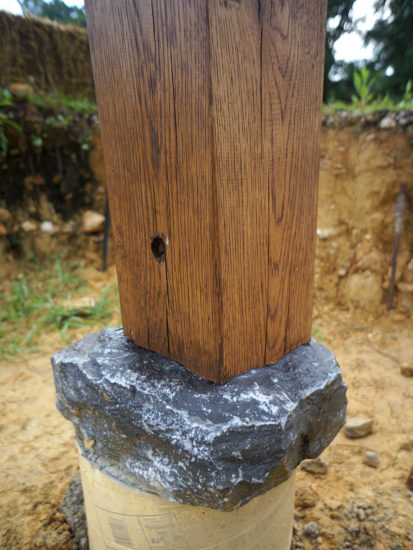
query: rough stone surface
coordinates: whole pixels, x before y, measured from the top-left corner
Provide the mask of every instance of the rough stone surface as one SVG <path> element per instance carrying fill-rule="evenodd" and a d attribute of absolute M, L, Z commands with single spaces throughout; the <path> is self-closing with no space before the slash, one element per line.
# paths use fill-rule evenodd
<path fill-rule="evenodd" d="M 348 418 L 345 425 L 344 432 L 346 436 L 351 439 L 365 437 L 371 434 L 373 430 L 373 419 L 369 418 Z"/>
<path fill-rule="evenodd" d="M 175 362 L 137 346 L 118 329 L 107 329 L 85 338 L 52 357 L 57 395 L 57 405 L 62 414 L 73 423 L 80 450 L 88 460 L 107 474 L 135 489 L 157 494 L 169 500 L 225 510 L 234 509 L 286 480 L 303 458 L 316 458 L 332 440 L 344 423 L 346 402 L 346 387 L 333 354 L 323 346 L 314 342 L 298 348 L 273 365 L 254 370 L 220 385 L 204 380 Z"/>

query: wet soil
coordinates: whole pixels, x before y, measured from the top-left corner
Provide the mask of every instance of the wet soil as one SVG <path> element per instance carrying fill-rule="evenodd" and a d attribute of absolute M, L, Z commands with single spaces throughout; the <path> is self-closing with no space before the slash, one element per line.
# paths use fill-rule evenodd
<path fill-rule="evenodd" d="M 374 315 L 346 309 L 318 307 L 314 323 L 316 337 L 336 354 L 348 386 L 348 416 L 373 417 L 374 423 L 373 434 L 361 439 L 350 440 L 341 432 L 322 456 L 329 464 L 327 475 L 315 475 L 298 468 L 294 537 L 294 548 L 343 549 L 413 549 L 413 495 L 405 485 L 413 460 L 413 379 L 400 374 L 400 363 L 413 363 L 413 322 L 407 313 L 395 311 L 388 315 L 382 309 Z M 2 466 L 0 473 L 0 547 L 9 550 L 43 549 L 58 550 L 75 550 L 87 548 L 79 485 L 72 481 L 78 472 L 77 457 L 71 424 L 64 420 L 55 408 L 55 395 L 49 357 L 63 345 L 57 332 L 44 336 L 42 353 L 22 355 L 13 362 L 0 362 L 0 400 L 3 414 L 0 427 Z M 104 286 L 116 282 L 114 267 L 105 274 L 94 268 L 86 270 L 91 295 L 98 296 Z M 363 464 L 365 450 L 373 450 L 379 454 L 379 465 L 376 469 Z M 70 339 L 74 341 L 90 331 L 90 326 L 70 333 Z M 109 324 L 119 324 L 121 319 L 114 317 Z"/>

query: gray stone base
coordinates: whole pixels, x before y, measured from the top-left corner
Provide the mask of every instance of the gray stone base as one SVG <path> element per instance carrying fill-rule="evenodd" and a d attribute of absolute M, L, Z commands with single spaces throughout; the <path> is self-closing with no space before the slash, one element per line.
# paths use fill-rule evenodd
<path fill-rule="evenodd" d="M 137 490 L 157 494 L 168 500 L 223 510 L 232 510 L 285 481 L 303 458 L 316 458 L 333 439 L 345 421 L 346 387 L 342 380 L 339 367 L 333 355 L 328 349 L 314 341 L 298 348 L 273 365 L 254 370 L 220 385 L 204 380 L 177 363 L 135 345 L 120 329 L 109 329 L 87 336 L 70 347 L 55 354 L 52 359 L 57 395 L 57 406 L 64 416 L 74 424 L 77 441 L 83 455 L 105 473 Z"/>

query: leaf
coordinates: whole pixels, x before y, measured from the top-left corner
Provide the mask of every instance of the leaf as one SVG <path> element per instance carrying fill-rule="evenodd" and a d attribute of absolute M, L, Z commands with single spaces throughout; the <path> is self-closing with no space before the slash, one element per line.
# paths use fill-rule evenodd
<path fill-rule="evenodd" d="M 41 148 L 43 144 L 43 141 L 41 137 L 40 136 L 36 136 L 32 135 L 31 137 L 31 141 L 34 146 L 37 147 Z"/>
<path fill-rule="evenodd" d="M 360 95 L 358 96 L 362 95 L 360 94 L 362 83 L 362 81 L 361 76 L 359 72 L 355 72 L 354 75 L 354 85 L 356 92 Z"/>

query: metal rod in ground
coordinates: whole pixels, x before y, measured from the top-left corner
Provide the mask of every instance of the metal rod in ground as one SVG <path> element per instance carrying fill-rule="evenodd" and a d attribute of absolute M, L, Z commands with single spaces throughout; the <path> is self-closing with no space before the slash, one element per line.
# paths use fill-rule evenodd
<path fill-rule="evenodd" d="M 395 236 L 393 252 L 391 272 L 387 309 L 388 313 L 392 309 L 394 290 L 397 262 L 398 254 L 403 228 L 404 217 L 407 209 L 407 203 L 405 189 L 405 184 L 400 184 L 400 191 L 395 204 L 394 213 L 394 226 Z"/>

